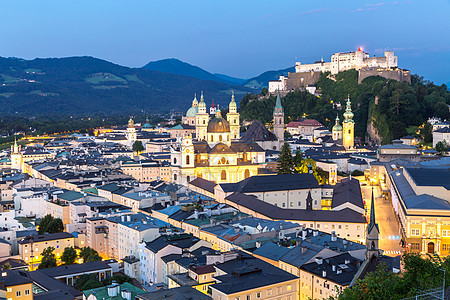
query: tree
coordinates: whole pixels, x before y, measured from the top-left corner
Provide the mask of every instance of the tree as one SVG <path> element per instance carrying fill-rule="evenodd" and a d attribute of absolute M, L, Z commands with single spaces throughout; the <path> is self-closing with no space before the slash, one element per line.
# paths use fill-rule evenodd
<path fill-rule="evenodd" d="M 441 155 L 442 154 L 448 151 L 448 147 L 449 148 L 445 140 L 441 141 L 440 141 L 436 144 L 435 148 L 437 152 L 438 151 Z"/>
<path fill-rule="evenodd" d="M 83 262 L 101 261 L 102 259 L 102 258 L 98 253 L 97 251 L 89 247 L 83 247 L 80 252 L 80 256 L 83 260 Z"/>
<path fill-rule="evenodd" d="M 48 225 L 45 231 L 46 232 L 50 233 L 54 233 L 63 232 L 64 230 L 64 226 L 62 220 L 59 218 L 55 218 L 57 219 L 53 219 Z"/>
<path fill-rule="evenodd" d="M 74 285 L 74 289 L 75 288 L 80 291 L 97 288 L 102 286 L 102 283 L 98 280 L 98 276 L 94 274 L 84 274 L 80 276 L 79 276 Z"/>
<path fill-rule="evenodd" d="M 45 233 L 47 228 L 50 223 L 50 222 L 54 220 L 53 216 L 49 214 L 48 214 L 42 218 L 39 224 L 39 228 L 38 232 L 39 234 L 43 234 Z"/>
<path fill-rule="evenodd" d="M 106 285 L 109 285 L 113 282 L 111 281 L 115 281 L 120 284 L 127 283 L 125 282 L 132 283 L 134 279 L 124 274 L 117 273 L 119 274 L 114 274 L 112 277 L 105 279 L 102 283 Z"/>
<path fill-rule="evenodd" d="M 293 174 L 295 169 L 295 168 L 291 151 L 289 144 L 286 141 L 281 148 L 280 154 L 279 154 L 277 170 L 278 170 L 278 174 Z"/>
<path fill-rule="evenodd" d="M 426 122 L 425 123 L 423 127 L 420 131 L 421 134 L 424 140 L 424 142 L 428 143 L 432 142 L 432 125 L 430 123 Z"/>
<path fill-rule="evenodd" d="M 41 254 L 42 257 L 41 262 L 41 263 L 38 268 L 41 269 L 48 268 L 52 268 L 57 266 L 55 254 L 52 252 L 56 249 L 53 247 L 46 247 Z"/>
<path fill-rule="evenodd" d="M 11 266 L 8 262 L 2 265 L 2 269 L 6 270 L 11 269 Z"/>
<path fill-rule="evenodd" d="M 73 264 L 75 261 L 77 257 L 77 255 L 76 250 L 72 247 L 66 247 L 61 257 L 61 260 L 67 265 Z"/>
<path fill-rule="evenodd" d="M 144 149 L 143 145 L 141 141 L 135 141 L 132 146 L 132 150 L 137 153 L 139 153 L 143 151 L 144 151 Z"/>

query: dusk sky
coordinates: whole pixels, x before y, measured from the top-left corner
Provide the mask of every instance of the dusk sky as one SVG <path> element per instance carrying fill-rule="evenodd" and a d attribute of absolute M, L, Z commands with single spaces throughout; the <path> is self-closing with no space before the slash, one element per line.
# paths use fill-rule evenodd
<path fill-rule="evenodd" d="M 371 55 L 382 56 L 385 49 L 394 50 L 399 59 L 399 67 L 409 69 L 438 84 L 450 82 L 450 0 L 398 1 L 296 1 L 292 0 L 276 1 L 167 1 L 134 0 L 130 1 L 100 0 L 74 1 L 37 1 L 5 0 L 0 3 L 0 56 L 31 59 L 38 57 L 92 56 L 130 67 L 141 67 L 150 61 L 168 58 L 177 58 L 212 72 L 243 78 L 253 77 L 265 71 L 284 68 L 294 65 L 296 60 L 306 63 L 310 63 L 323 57 L 328 62 L 332 53 L 356 50 L 360 45 Z"/>

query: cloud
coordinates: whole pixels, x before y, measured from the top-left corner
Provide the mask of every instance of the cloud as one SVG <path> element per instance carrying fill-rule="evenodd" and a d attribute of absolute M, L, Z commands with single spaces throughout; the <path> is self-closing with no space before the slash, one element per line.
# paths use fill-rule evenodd
<path fill-rule="evenodd" d="M 307 10 L 309 11 L 302 12 L 297 15 L 301 16 L 304 16 L 318 13 L 330 10 L 327 8 L 318 8 L 320 9 Z"/>
<path fill-rule="evenodd" d="M 353 10 L 347 11 L 347 13 L 351 13 L 367 11 L 372 11 L 376 10 L 380 7 L 385 6 L 390 6 L 400 4 L 409 4 L 414 3 L 411 1 L 395 1 L 391 2 L 385 2 L 371 3 L 365 4 L 363 8 L 358 8 Z"/>

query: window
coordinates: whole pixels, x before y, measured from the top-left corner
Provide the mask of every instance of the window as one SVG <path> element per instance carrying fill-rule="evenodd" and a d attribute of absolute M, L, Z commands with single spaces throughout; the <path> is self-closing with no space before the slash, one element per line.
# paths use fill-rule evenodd
<path fill-rule="evenodd" d="M 419 236 L 420 234 L 420 229 L 411 229 L 411 235 L 414 236 Z"/>
<path fill-rule="evenodd" d="M 223 170 L 221 172 L 221 180 L 226 180 L 227 178 L 226 172 L 227 171 Z"/>
<path fill-rule="evenodd" d="M 301 202 L 299 200 L 298 205 L 299 206 L 301 206 Z"/>
<path fill-rule="evenodd" d="M 293 202 L 290 202 L 290 207 L 293 207 Z"/>
<path fill-rule="evenodd" d="M 190 155 L 187 155 L 186 158 L 186 164 L 190 164 Z"/>
<path fill-rule="evenodd" d="M 272 289 L 268 289 L 267 292 L 267 296 L 271 296 L 272 294 Z"/>
<path fill-rule="evenodd" d="M 338 225 L 338 229 L 341 229 L 342 226 L 340 225 Z"/>
<path fill-rule="evenodd" d="M 25 290 L 25 295 L 30 295 L 30 290 Z"/>
<path fill-rule="evenodd" d="M 291 289 L 291 285 L 287 285 L 287 291 L 290 291 Z"/>
<path fill-rule="evenodd" d="M 450 230 L 443 230 L 442 232 L 442 236 L 445 237 L 450 237 Z"/>
<path fill-rule="evenodd" d="M 443 251 L 449 251 L 450 249 L 450 244 L 443 244 Z"/>
<path fill-rule="evenodd" d="M 249 295 L 247 295 L 246 299 L 249 300 L 251 300 L 251 296 Z"/>
<path fill-rule="evenodd" d="M 258 299 L 261 298 L 261 292 L 257 292 L 256 295 L 257 300 Z"/>
<path fill-rule="evenodd" d="M 347 225 L 345 225 L 345 229 L 348 230 L 349 228 L 349 226 Z"/>
<path fill-rule="evenodd" d="M 16 297 L 21 297 L 21 291 L 17 291 L 16 293 Z"/>
<path fill-rule="evenodd" d="M 7 290 L 7 292 L 12 292 L 12 288 L 10 287 L 8 287 Z"/>
<path fill-rule="evenodd" d="M 285 207 L 285 203 L 283 201 L 282 206 L 283 207 Z"/>
<path fill-rule="evenodd" d="M 411 249 L 419 250 L 420 248 L 420 243 L 412 243 L 411 245 Z"/>

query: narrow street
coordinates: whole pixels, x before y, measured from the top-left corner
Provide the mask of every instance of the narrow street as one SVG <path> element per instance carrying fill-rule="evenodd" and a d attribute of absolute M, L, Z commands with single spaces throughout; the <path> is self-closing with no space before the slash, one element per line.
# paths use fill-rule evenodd
<path fill-rule="evenodd" d="M 378 224 L 380 232 L 379 248 L 383 250 L 385 255 L 392 256 L 402 255 L 403 250 L 400 243 L 400 233 L 398 223 L 390 202 L 389 202 L 382 197 L 380 197 L 380 191 L 378 186 L 374 186 L 373 191 L 374 191 L 375 207 L 376 221 Z M 366 202 L 367 216 L 370 216 L 371 198 L 372 187 L 368 186 L 361 186 L 362 191 Z"/>

